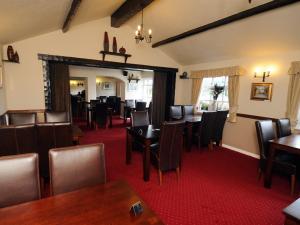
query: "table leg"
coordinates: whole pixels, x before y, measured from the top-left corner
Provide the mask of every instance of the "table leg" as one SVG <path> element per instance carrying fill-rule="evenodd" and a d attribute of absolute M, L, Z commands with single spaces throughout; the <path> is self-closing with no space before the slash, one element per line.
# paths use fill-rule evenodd
<path fill-rule="evenodd" d="M 274 145 L 271 144 L 270 146 L 269 155 L 267 162 L 267 166 L 264 178 L 264 186 L 265 188 L 269 188 L 271 187 L 272 179 L 272 172 L 273 162 L 275 157 L 275 153 L 276 149 L 275 150 Z"/>
<path fill-rule="evenodd" d="M 126 164 L 130 164 L 131 163 L 132 153 L 132 136 L 127 130 L 127 136 L 126 151 Z"/>
<path fill-rule="evenodd" d="M 193 127 L 192 123 L 188 123 L 187 126 L 186 142 L 186 147 L 188 152 L 192 151 L 191 150 L 192 144 L 192 137 Z"/>
<path fill-rule="evenodd" d="M 149 181 L 150 179 L 150 146 L 151 142 L 150 140 L 146 140 L 145 143 L 145 148 L 143 152 L 143 175 L 144 181 Z"/>

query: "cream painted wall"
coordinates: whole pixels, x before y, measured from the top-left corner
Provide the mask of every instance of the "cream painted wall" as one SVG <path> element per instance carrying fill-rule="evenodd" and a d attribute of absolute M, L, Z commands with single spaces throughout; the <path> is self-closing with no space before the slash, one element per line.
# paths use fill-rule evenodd
<path fill-rule="evenodd" d="M 145 43 L 137 45 L 134 39 L 134 30 L 128 26 L 125 25 L 120 28 L 110 28 L 110 17 L 93 21 L 73 27 L 66 33 L 62 33 L 60 30 L 49 33 L 13 43 L 11 43 L 18 52 L 20 57 L 20 64 L 5 64 L 6 94 L 7 108 L 11 110 L 24 109 L 44 109 L 43 81 L 42 76 L 42 62 L 37 59 L 37 54 L 40 53 L 67 56 L 96 59 L 102 59 L 98 52 L 103 49 L 103 41 L 104 31 L 108 32 L 111 45 L 113 36 L 117 36 L 118 48 L 124 46 L 128 53 L 132 54 L 132 57 L 128 59 L 128 62 L 158 66 L 179 67 L 177 63 L 157 48 L 152 48 L 151 45 Z M 122 62 L 125 59 L 112 56 L 107 56 L 107 60 L 114 61 L 118 61 Z M 8 46 L 3 46 L 3 52 L 5 48 Z"/>
<path fill-rule="evenodd" d="M 1 88 L 0 86 L 0 115 L 6 112 L 7 108 L 6 110 L 6 106 L 5 89 L 5 85 L 4 72 L 5 74 L 4 69 L 4 65 L 2 63 L 2 56 L 0 53 L 0 73 L 2 70 L 2 80 L 3 78 L 2 82 L 3 84 Z M 0 47 L 1 49 L 1 44 Z"/>
<path fill-rule="evenodd" d="M 207 63 L 194 65 L 185 66 L 181 69 L 191 74 L 191 71 L 195 71 L 203 69 L 208 69 L 232 66 L 240 65 L 247 71 L 246 75 L 240 77 L 240 87 L 238 104 L 239 104 L 238 112 L 241 113 L 276 118 L 280 118 L 285 116 L 289 77 L 288 74 L 288 70 L 292 61 L 298 61 L 300 58 L 300 52 L 288 52 L 290 53 L 270 57 L 234 59 L 233 60 L 221 61 Z M 223 142 L 228 145 L 253 153 L 259 153 L 258 149 L 254 123 L 255 120 L 238 117 L 237 123 L 226 123 Z M 266 82 L 273 83 L 273 96 L 271 101 L 256 101 L 250 100 L 251 83 L 256 82 L 261 82 L 261 78 L 254 78 L 254 71 L 257 66 L 268 66 L 273 65 L 276 69 L 266 81 Z M 191 97 L 191 91 L 185 91 L 184 86 L 189 88 L 191 90 L 192 80 L 179 80 L 178 84 L 182 88 L 177 90 L 176 94 L 181 95 L 181 99 L 189 99 L 189 104 Z"/>

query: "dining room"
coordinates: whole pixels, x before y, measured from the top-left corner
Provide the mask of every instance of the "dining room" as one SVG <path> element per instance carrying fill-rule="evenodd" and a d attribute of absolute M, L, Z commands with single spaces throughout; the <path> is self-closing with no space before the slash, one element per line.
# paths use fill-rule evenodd
<path fill-rule="evenodd" d="M 0 178 L 0 224 L 114 224 L 229 225 L 291 225 L 300 224 L 299 174 L 300 170 L 300 61 L 300 31 L 295 28 L 299 20 L 300 0 L 242 0 L 238 1 L 170 0 L 117 0 L 113 1 L 95 0 L 59 0 L 50 1 L 30 0 L 26 1 L 2 0 L 0 4 Z"/>

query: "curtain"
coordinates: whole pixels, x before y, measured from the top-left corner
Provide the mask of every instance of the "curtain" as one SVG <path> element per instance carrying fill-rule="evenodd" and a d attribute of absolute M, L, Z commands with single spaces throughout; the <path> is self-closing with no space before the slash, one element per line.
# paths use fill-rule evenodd
<path fill-rule="evenodd" d="M 229 76 L 228 83 L 228 89 L 229 107 L 229 122 L 236 122 L 236 117 L 238 106 L 239 85 L 239 76 L 235 75 L 237 76 Z"/>
<path fill-rule="evenodd" d="M 65 64 L 61 63 L 51 63 L 50 61 L 49 66 L 49 76 L 50 80 L 51 98 L 51 110 L 54 111 L 65 111 L 69 113 L 70 113 L 70 93 L 69 72 L 69 66 Z"/>
<path fill-rule="evenodd" d="M 291 68 L 289 69 L 289 73 L 290 77 L 288 90 L 287 105 L 287 109 L 286 116 L 290 119 L 292 128 L 293 130 L 297 124 L 297 120 L 299 108 L 300 96 L 300 62 L 292 62 Z"/>
<path fill-rule="evenodd" d="M 213 69 L 203 70 L 196 71 L 192 71 L 191 78 L 196 79 L 200 79 L 204 77 L 212 77 L 225 76 L 229 76 L 244 75 L 246 71 L 241 67 L 239 66 L 232 66 L 234 67 L 229 67 Z"/>
<path fill-rule="evenodd" d="M 175 88 L 176 73 L 170 72 L 163 72 L 155 71 L 154 76 L 153 88 L 152 105 L 152 124 L 157 125 L 155 126 L 160 126 L 163 121 L 167 120 L 169 115 L 169 111 L 168 110 L 170 106 L 174 104 Z"/>
<path fill-rule="evenodd" d="M 192 86 L 192 104 L 195 105 L 196 105 L 200 94 L 200 91 L 202 83 L 203 78 L 198 78 L 200 79 L 193 79 Z"/>

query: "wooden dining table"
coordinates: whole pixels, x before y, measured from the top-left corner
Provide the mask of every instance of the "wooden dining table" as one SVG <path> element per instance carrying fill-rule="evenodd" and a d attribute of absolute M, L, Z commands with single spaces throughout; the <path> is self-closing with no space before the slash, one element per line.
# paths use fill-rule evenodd
<path fill-rule="evenodd" d="M 267 166 L 265 175 L 264 180 L 264 187 L 269 188 L 271 187 L 272 183 L 272 174 L 273 162 L 275 158 L 276 152 L 277 151 L 279 150 L 288 152 L 294 154 L 300 155 L 300 134 L 293 134 L 288 136 L 279 138 L 272 140 L 269 141 L 270 145 L 269 152 L 269 156 L 267 162 Z"/>
<path fill-rule="evenodd" d="M 86 115 L 87 127 L 92 127 L 92 114 L 95 113 L 96 107 L 91 106 L 87 106 L 86 111 L 87 112 Z M 113 109 L 109 107 L 107 108 L 107 112 L 109 120 L 109 128 L 112 128 L 112 121 Z"/>
<path fill-rule="evenodd" d="M 62 194 L 47 198 L 0 209 L 0 224 L 3 225 L 19 224 L 42 225 L 58 225 L 62 224 L 66 225 L 85 224 L 94 225 L 92 224 L 111 225 L 144 224 L 147 225 L 160 225 L 164 223 L 161 220 L 133 190 L 125 181 L 116 181 L 101 185 L 94 186 L 67 193 Z M 144 211 L 136 217 L 130 211 L 130 207 L 140 200 Z"/>
<path fill-rule="evenodd" d="M 201 122 L 202 116 L 200 115 L 188 115 L 190 116 L 186 116 L 181 120 L 185 122 L 186 132 L 186 148 L 188 152 L 190 152 L 192 147 L 193 131 L 197 125 L 198 126 Z"/>
<path fill-rule="evenodd" d="M 143 177 L 144 181 L 149 181 L 150 179 L 150 145 L 156 142 L 158 142 L 159 138 L 159 129 L 153 125 L 149 125 L 147 126 L 131 127 L 127 127 L 126 129 L 127 133 L 126 140 L 127 144 L 126 145 L 126 163 L 127 165 L 131 164 L 132 156 L 132 144 L 134 140 L 138 141 L 139 142 L 144 146 L 143 153 Z"/>

